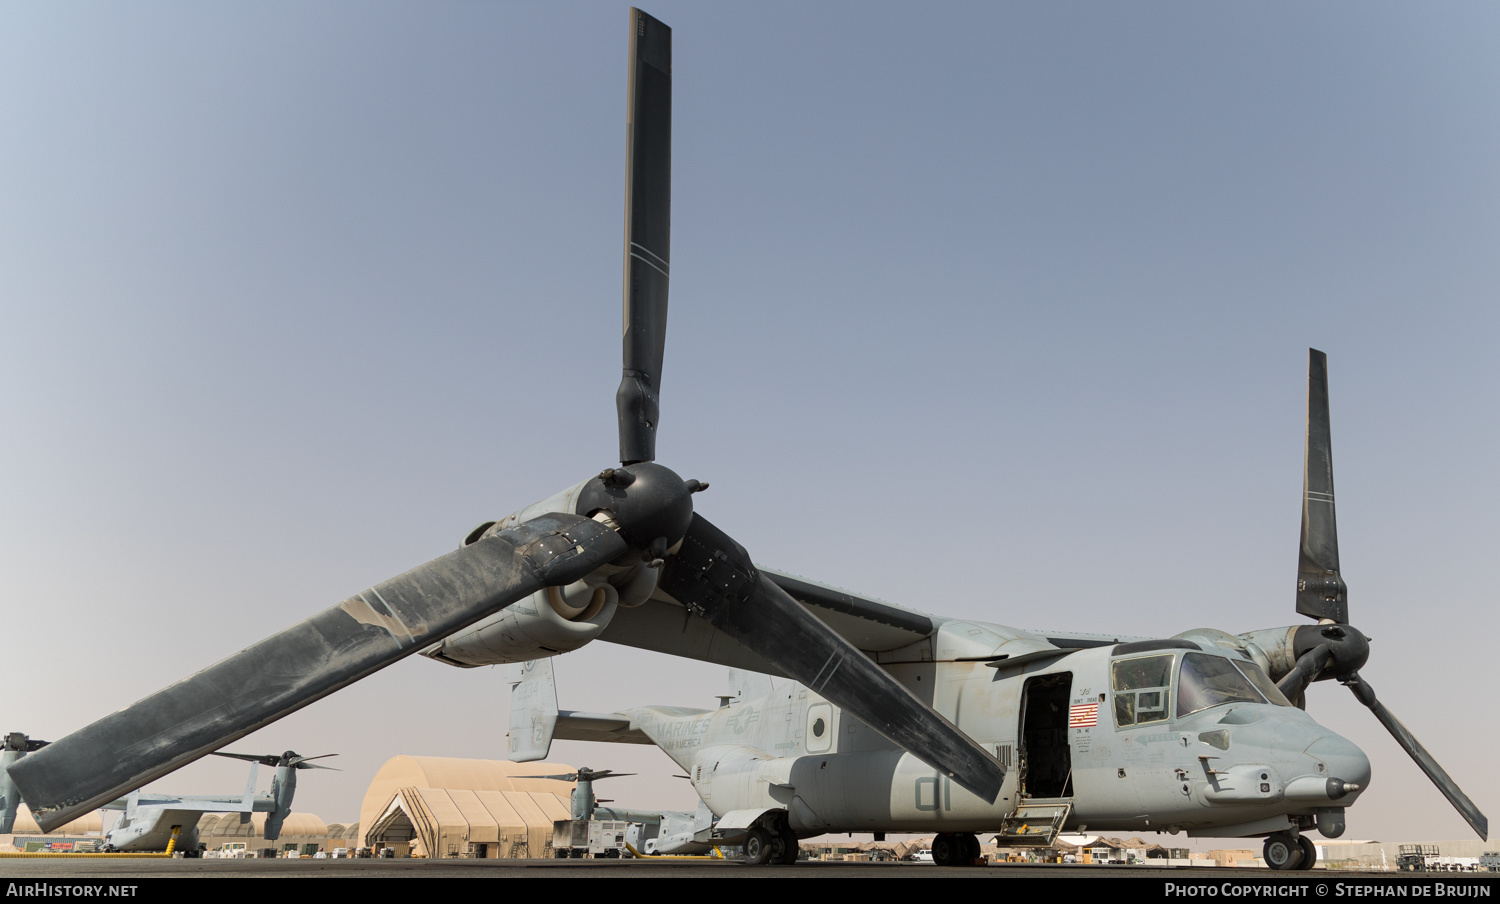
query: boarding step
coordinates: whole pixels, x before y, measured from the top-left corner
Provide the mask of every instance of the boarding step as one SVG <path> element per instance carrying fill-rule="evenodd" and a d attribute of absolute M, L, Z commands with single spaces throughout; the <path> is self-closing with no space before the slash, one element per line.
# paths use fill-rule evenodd
<path fill-rule="evenodd" d="M 1068 800 L 1041 802 L 1033 801 L 1020 804 L 1003 822 L 998 837 L 1009 845 L 1047 847 L 1052 845 L 1071 812 L 1072 802 Z"/>

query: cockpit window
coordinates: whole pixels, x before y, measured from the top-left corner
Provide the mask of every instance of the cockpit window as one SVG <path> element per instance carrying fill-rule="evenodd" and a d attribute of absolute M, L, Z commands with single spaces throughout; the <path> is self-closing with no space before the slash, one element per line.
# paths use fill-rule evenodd
<path fill-rule="evenodd" d="M 1173 654 L 1166 654 L 1118 660 L 1111 664 L 1111 686 L 1114 693 L 1115 720 L 1118 727 L 1125 727 L 1167 720 L 1169 715 L 1167 708 L 1172 667 L 1174 658 Z"/>
<path fill-rule="evenodd" d="M 1198 653 L 1188 653 L 1183 656 L 1179 677 L 1177 700 L 1177 714 L 1179 718 L 1211 707 L 1234 702 L 1263 703 L 1267 700 L 1229 659 Z"/>
<path fill-rule="evenodd" d="M 1293 705 L 1282 693 L 1261 668 L 1253 662 L 1247 661 L 1235 661 L 1235 665 L 1254 685 L 1269 702 L 1275 705 L 1288 706 Z"/>

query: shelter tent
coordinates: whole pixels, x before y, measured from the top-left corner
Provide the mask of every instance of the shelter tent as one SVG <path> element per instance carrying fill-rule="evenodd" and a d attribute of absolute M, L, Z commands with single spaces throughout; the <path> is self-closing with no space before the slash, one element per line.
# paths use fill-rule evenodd
<path fill-rule="evenodd" d="M 570 818 L 570 797 L 575 783 L 536 776 L 574 772 L 572 767 L 561 764 L 399 756 L 387 761 L 372 780 L 361 808 L 362 845 L 374 848 L 389 847 L 400 853 L 421 857 L 531 858 L 552 857 L 551 844 L 554 821 Z"/>

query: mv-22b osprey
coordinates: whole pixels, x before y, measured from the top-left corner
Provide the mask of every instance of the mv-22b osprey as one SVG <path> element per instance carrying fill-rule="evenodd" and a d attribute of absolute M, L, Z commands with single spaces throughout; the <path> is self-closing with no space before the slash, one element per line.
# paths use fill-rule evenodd
<path fill-rule="evenodd" d="M 119 799 L 101 804 L 102 809 L 121 811 L 121 816 L 103 838 L 104 852 L 134 853 L 173 850 L 195 855 L 197 851 L 199 818 L 208 813 L 239 813 L 242 821 L 249 823 L 253 813 L 267 813 L 260 837 L 267 841 L 276 841 L 290 812 L 297 784 L 296 771 L 333 768 L 310 762 L 336 754 L 308 757 L 288 751 L 281 754 L 257 755 L 219 752 L 215 755 L 248 761 L 252 764 L 243 794 L 230 796 L 145 794 L 136 789 Z M 27 755 L 45 748 L 48 742 L 35 740 L 15 731 L 0 739 L 0 834 L 12 833 L 20 801 L 8 772 Z M 258 766 L 263 765 L 277 767 L 269 793 L 256 793 Z"/>
<path fill-rule="evenodd" d="M 1337 836 L 1369 775 L 1366 756 L 1293 705 L 1311 680 L 1338 679 L 1369 707 L 1482 837 L 1486 819 L 1360 679 L 1367 638 L 1351 624 L 1337 558 L 1323 358 L 1313 354 L 1298 612 L 1317 623 L 1233 635 L 1205 628 L 1160 641 L 1069 637 L 930 617 L 758 569 L 745 549 L 695 510 L 693 496 L 707 487 L 654 462 L 669 280 L 671 31 L 644 12 L 631 11 L 628 111 L 623 378 L 617 393 L 620 465 L 469 534 L 459 549 L 374 587 L 33 753 L 9 771 L 43 827 L 57 826 L 417 651 L 461 667 L 539 659 L 600 639 L 735 666 L 790 680 L 781 699 L 699 713 L 644 708 L 596 729 L 642 733 L 679 759 L 717 815 L 724 841 L 736 834 L 756 861 L 786 855 L 791 836 L 832 831 L 936 831 L 945 862 L 963 862 L 974 852 L 976 831 L 1050 835 L 1061 826 L 1123 831 L 1178 828 L 1201 835 L 1264 836 L 1266 860 L 1280 870 L 1312 865 L 1306 829 Z"/>

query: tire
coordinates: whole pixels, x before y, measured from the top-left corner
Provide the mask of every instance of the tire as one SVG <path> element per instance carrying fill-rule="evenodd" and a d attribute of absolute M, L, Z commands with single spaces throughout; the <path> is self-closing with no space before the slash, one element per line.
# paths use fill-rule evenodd
<path fill-rule="evenodd" d="M 772 851 L 771 835 L 763 829 L 757 827 L 752 829 L 748 832 L 744 842 L 744 854 L 743 861 L 749 864 L 762 865 L 767 863 L 771 859 Z"/>
<path fill-rule="evenodd" d="M 772 862 L 787 865 L 793 864 L 797 862 L 800 851 L 796 834 L 784 826 L 778 834 L 779 849 L 773 854 Z"/>
<path fill-rule="evenodd" d="M 1302 870 L 1312 870 L 1316 864 L 1317 860 L 1317 853 L 1315 845 L 1309 837 L 1299 834 L 1297 839 L 1302 855 L 1302 859 L 1297 869 Z"/>
<path fill-rule="evenodd" d="M 964 861 L 964 847 L 959 835 L 951 833 L 940 833 L 934 837 L 931 848 L 935 864 L 943 866 L 954 866 L 961 865 Z"/>
<path fill-rule="evenodd" d="M 1267 837 L 1263 850 L 1263 858 L 1269 868 L 1279 871 L 1296 870 L 1303 857 L 1302 851 L 1296 836 L 1286 833 L 1279 833 Z"/>
<path fill-rule="evenodd" d="M 972 833 L 961 833 L 959 836 L 962 842 L 962 846 L 965 863 L 971 863 L 979 859 L 982 855 L 979 839 Z"/>

